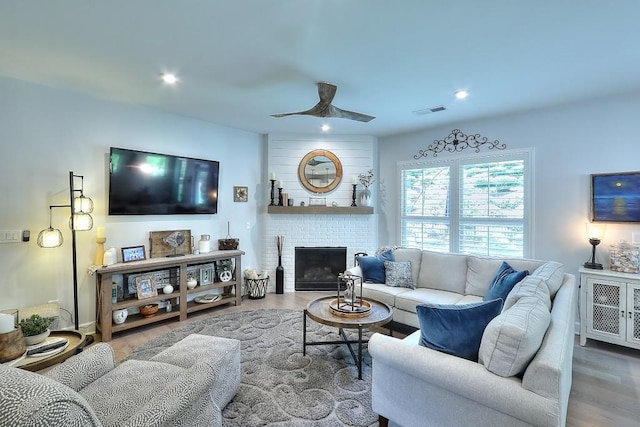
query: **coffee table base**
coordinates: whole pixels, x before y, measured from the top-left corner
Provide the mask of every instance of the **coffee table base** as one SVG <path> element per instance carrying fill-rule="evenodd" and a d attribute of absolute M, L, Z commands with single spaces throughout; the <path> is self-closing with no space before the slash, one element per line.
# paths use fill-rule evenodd
<path fill-rule="evenodd" d="M 358 340 L 349 340 L 343 328 L 339 328 L 339 333 L 343 340 L 332 341 L 307 342 L 306 335 L 306 324 L 308 312 L 307 312 L 306 308 L 303 313 L 303 355 L 306 356 L 306 346 L 331 345 L 337 345 L 346 344 L 358 369 L 358 379 L 362 381 L 362 346 L 368 342 L 368 340 L 363 341 L 362 336 L 362 325 L 358 325 Z M 351 344 L 358 344 L 357 355 Z"/>

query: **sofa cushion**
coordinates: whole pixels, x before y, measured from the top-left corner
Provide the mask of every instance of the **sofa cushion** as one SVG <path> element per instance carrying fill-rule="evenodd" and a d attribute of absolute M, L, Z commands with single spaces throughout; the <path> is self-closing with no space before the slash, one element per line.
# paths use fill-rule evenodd
<path fill-rule="evenodd" d="M 434 252 L 434 251 L 423 250 L 422 254 L 420 270 L 417 286 L 419 288 L 427 288 L 436 289 L 458 293 L 464 295 L 467 271 L 467 255 Z M 478 295 L 483 297 L 484 294 Z"/>
<path fill-rule="evenodd" d="M 543 301 L 548 310 L 551 311 L 551 302 L 549 290 L 545 280 L 542 277 L 530 275 L 525 278 L 514 286 L 514 288 L 508 294 L 503 307 L 503 312 L 510 308 L 520 299 L 524 297 L 536 297 Z"/>
<path fill-rule="evenodd" d="M 412 279 L 411 262 L 407 261 L 403 262 L 384 261 L 385 275 L 385 284 L 389 286 L 396 287 L 415 288 L 414 283 Z"/>
<path fill-rule="evenodd" d="M 385 260 L 394 261 L 393 252 L 391 251 L 387 251 L 375 256 L 359 256 L 355 259 L 360 267 L 361 267 L 363 276 L 363 281 L 371 283 L 385 283 L 385 277 L 384 262 Z"/>
<path fill-rule="evenodd" d="M 464 293 L 468 295 L 474 295 L 483 297 L 487 292 L 492 282 L 496 272 L 503 262 L 507 262 L 516 270 L 524 270 L 533 271 L 545 263 L 542 261 L 526 259 L 502 258 L 475 256 L 470 255 L 468 258 L 468 268 L 466 277 L 466 281 Z"/>
<path fill-rule="evenodd" d="M 422 250 L 415 248 L 398 248 L 394 250 L 393 254 L 395 261 L 402 262 L 407 261 L 411 262 L 412 276 L 413 285 L 417 285 L 420 271 L 422 254 Z"/>
<path fill-rule="evenodd" d="M 397 294 L 395 300 L 395 308 L 413 313 L 416 313 L 416 306 L 420 304 L 435 304 L 439 305 L 452 304 L 458 304 L 463 297 L 461 294 L 441 290 L 424 288 L 416 288 L 412 290 L 408 289 L 404 292 Z"/>
<path fill-rule="evenodd" d="M 551 299 L 555 298 L 555 295 L 560 288 L 563 282 L 564 278 L 564 268 L 563 264 L 553 261 L 549 261 L 536 268 L 532 275 L 541 277 L 545 280 L 550 292 Z"/>
<path fill-rule="evenodd" d="M 519 271 L 514 270 L 508 263 L 503 261 L 494 278 L 486 294 L 483 299 L 486 301 L 499 298 L 505 300 L 507 296 L 516 284 L 526 277 L 529 273 L 527 270 Z"/>
<path fill-rule="evenodd" d="M 408 288 L 398 287 L 391 287 L 384 284 L 367 283 L 363 283 L 362 292 L 364 298 L 373 299 L 384 303 L 392 307 L 396 305 L 397 302 L 396 297 L 401 294 L 412 291 Z"/>
<path fill-rule="evenodd" d="M 518 375 L 524 371 L 539 349 L 551 319 L 550 313 L 542 300 L 535 297 L 525 297 L 518 300 L 515 305 L 490 321 L 484 331 L 479 350 L 479 360 L 490 372 L 503 377 L 508 377 Z"/>
<path fill-rule="evenodd" d="M 421 304 L 417 306 L 417 311 L 421 333 L 420 345 L 449 354 L 471 360 L 477 361 L 481 341 L 485 327 L 492 319 L 500 313 L 504 301 L 500 299 L 489 301 L 472 304 L 456 305 Z"/>

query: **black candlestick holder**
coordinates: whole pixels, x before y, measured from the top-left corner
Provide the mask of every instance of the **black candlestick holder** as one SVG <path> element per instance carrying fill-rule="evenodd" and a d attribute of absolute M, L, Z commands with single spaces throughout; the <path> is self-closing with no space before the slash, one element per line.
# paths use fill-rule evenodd
<path fill-rule="evenodd" d="M 271 180 L 271 191 L 270 195 L 271 199 L 269 207 L 270 206 L 276 206 L 275 199 L 275 184 L 276 180 L 272 179 Z"/>
<path fill-rule="evenodd" d="M 282 193 L 283 189 L 284 188 L 280 187 L 278 189 L 278 206 L 284 206 L 284 204 L 282 198 Z"/>
<path fill-rule="evenodd" d="M 352 184 L 352 200 L 351 207 L 357 207 L 356 200 L 356 190 L 357 184 Z"/>

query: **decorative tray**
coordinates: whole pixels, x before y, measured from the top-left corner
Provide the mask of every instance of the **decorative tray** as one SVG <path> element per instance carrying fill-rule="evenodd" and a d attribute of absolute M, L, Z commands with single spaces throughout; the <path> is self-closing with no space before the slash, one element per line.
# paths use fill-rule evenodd
<path fill-rule="evenodd" d="M 218 294 L 218 295 L 211 294 L 207 294 L 205 295 L 196 297 L 194 300 L 195 302 L 203 304 L 211 303 L 219 300 L 223 297 L 222 296 Z"/>
<path fill-rule="evenodd" d="M 371 311 L 371 304 L 365 300 L 357 299 L 353 306 L 341 299 L 339 304 L 337 298 L 332 300 L 329 304 L 329 309 L 330 313 L 338 316 L 349 317 L 364 317 L 369 315 Z"/>

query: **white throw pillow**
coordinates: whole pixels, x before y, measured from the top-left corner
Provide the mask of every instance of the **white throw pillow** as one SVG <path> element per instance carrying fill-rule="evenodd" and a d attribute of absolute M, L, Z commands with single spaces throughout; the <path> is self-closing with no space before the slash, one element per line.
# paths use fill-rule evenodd
<path fill-rule="evenodd" d="M 483 364 L 490 372 L 503 377 L 515 376 L 525 371 L 528 365 L 538 351 L 550 323 L 551 316 L 543 301 L 536 297 L 525 297 L 518 300 L 513 307 L 503 312 L 492 320 L 487 326 L 483 334 L 479 351 L 479 363 Z"/>
<path fill-rule="evenodd" d="M 513 289 L 508 294 L 503 307 L 503 312 L 507 310 L 517 303 L 518 300 L 525 297 L 536 297 L 542 300 L 549 311 L 550 311 L 552 306 L 551 302 L 549 289 L 544 278 L 537 276 L 527 276 L 527 277 L 515 285 Z"/>
<path fill-rule="evenodd" d="M 560 288 L 564 280 L 564 268 L 563 264 L 553 261 L 549 261 L 551 262 L 547 262 L 536 269 L 532 274 L 532 276 L 538 276 L 544 278 L 549 289 L 551 299 L 555 298 L 555 295 Z"/>

